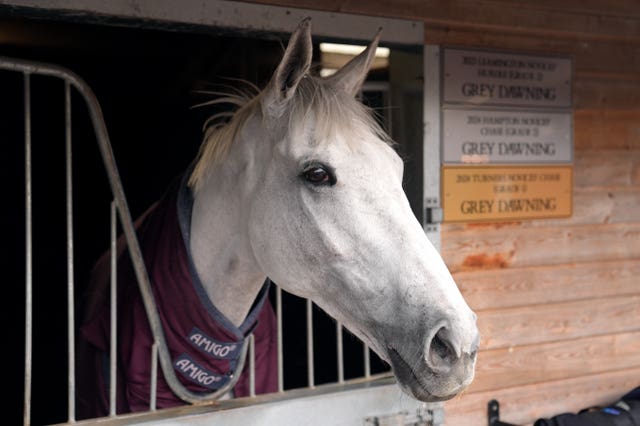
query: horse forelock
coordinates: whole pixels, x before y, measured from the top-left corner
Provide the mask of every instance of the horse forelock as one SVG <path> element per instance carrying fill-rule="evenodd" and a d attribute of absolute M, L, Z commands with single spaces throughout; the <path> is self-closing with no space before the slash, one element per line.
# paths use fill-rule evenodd
<path fill-rule="evenodd" d="M 375 119 L 375 111 L 368 107 L 348 93 L 335 89 L 326 79 L 309 77 L 301 81 L 290 103 L 288 131 L 291 132 L 312 114 L 314 118 L 314 132 L 317 143 L 330 143 L 338 135 L 342 136 L 348 143 L 356 143 L 361 140 L 363 135 L 372 134 L 377 138 L 391 145 L 393 144 L 392 140 Z"/>
<path fill-rule="evenodd" d="M 390 145 L 395 144 L 375 119 L 375 111 L 347 93 L 335 90 L 325 79 L 308 76 L 301 81 L 289 102 L 283 115 L 286 125 L 283 131 L 292 133 L 313 114 L 314 120 L 314 140 L 319 143 L 330 143 L 338 134 L 348 143 L 355 143 L 362 140 L 363 132 L 368 133 Z M 252 115 L 260 111 L 263 92 L 252 97 L 242 90 L 233 92 L 212 92 L 220 97 L 200 105 L 208 105 L 231 104 L 237 108 L 234 112 L 224 112 L 213 115 L 205 122 L 203 140 L 196 163 L 189 179 L 189 185 L 197 190 L 209 168 L 224 159 L 241 128 Z"/>

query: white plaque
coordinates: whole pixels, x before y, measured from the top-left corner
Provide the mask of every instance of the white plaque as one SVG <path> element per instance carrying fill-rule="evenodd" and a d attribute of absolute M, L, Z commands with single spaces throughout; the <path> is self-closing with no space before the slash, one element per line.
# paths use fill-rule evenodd
<path fill-rule="evenodd" d="M 470 109 L 444 109 L 443 114 L 443 162 L 448 164 L 517 163 L 537 164 L 546 163 L 568 163 L 572 161 L 573 144 L 572 129 L 572 112 L 541 112 L 502 110 Z"/>
<path fill-rule="evenodd" d="M 443 103 L 463 103 L 468 104 L 531 107 L 547 107 L 566 108 L 572 105 L 571 86 L 572 62 L 570 58 L 516 54 L 477 50 L 466 50 L 446 48 L 443 53 Z"/>

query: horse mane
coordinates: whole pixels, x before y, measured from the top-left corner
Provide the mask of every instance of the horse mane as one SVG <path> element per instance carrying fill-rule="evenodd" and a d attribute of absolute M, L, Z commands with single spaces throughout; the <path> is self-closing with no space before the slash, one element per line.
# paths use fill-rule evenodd
<path fill-rule="evenodd" d="M 288 104 L 288 109 L 285 113 L 288 117 L 288 131 L 293 132 L 312 112 L 315 117 L 315 142 L 330 141 L 339 133 L 350 143 L 356 143 L 361 137 L 363 131 L 372 133 L 379 139 L 390 145 L 394 144 L 391 138 L 382 128 L 375 118 L 375 112 L 357 99 L 344 92 L 336 91 L 325 79 L 308 75 L 300 82 Z M 227 92 L 206 92 L 220 97 L 196 106 L 228 104 L 234 106 L 237 110 L 214 114 L 204 123 L 204 136 L 194 168 L 189 179 L 189 186 L 197 190 L 200 186 L 209 168 L 223 160 L 241 128 L 254 113 L 260 112 L 263 93 L 255 86 L 248 82 L 244 82 L 250 90 L 235 89 Z"/>

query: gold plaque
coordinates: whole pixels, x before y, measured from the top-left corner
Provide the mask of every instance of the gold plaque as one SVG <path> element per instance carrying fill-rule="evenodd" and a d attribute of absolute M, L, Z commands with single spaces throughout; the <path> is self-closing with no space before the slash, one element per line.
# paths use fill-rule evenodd
<path fill-rule="evenodd" d="M 448 166 L 442 168 L 442 197 L 444 222 L 504 221 L 509 220 L 555 218 L 572 216 L 572 166 L 539 166 L 527 167 L 513 166 L 507 167 L 495 166 L 472 167 L 468 166 Z"/>

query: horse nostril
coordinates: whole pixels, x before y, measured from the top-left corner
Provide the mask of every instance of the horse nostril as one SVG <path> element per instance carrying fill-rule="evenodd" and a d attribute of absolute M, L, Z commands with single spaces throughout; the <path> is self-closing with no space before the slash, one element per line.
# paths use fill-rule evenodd
<path fill-rule="evenodd" d="M 436 334 L 432 340 L 430 349 L 432 354 L 437 356 L 441 360 L 450 363 L 455 359 L 455 351 L 452 347 L 447 337 L 448 332 L 446 328 L 442 327 Z"/>
<path fill-rule="evenodd" d="M 448 373 L 460 359 L 461 354 L 458 342 L 446 326 L 441 326 L 433 336 L 427 347 L 427 351 L 425 359 L 428 365 L 432 370 L 444 373 Z"/>

